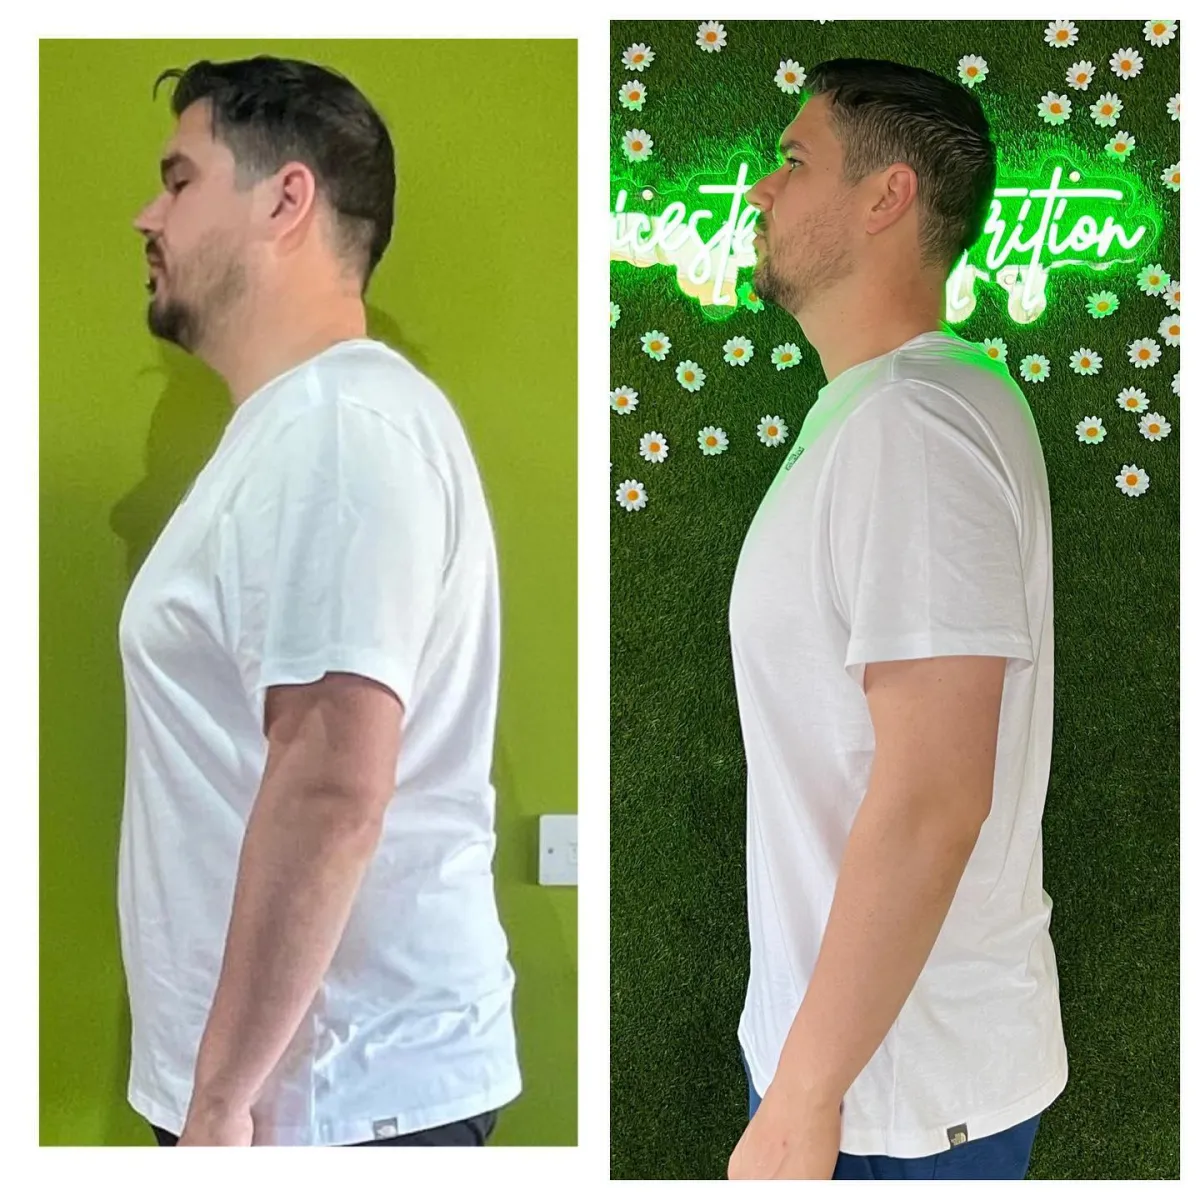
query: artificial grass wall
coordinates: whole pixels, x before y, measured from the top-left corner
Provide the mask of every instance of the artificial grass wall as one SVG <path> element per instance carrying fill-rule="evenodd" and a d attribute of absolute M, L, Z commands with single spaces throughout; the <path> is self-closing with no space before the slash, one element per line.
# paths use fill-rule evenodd
<path fill-rule="evenodd" d="M 1135 282 L 1140 265 L 1155 262 L 1179 278 L 1178 196 L 1159 181 L 1162 169 L 1180 160 L 1178 130 L 1165 105 L 1179 89 L 1179 36 L 1160 49 L 1146 43 L 1140 21 L 1079 21 L 1077 44 L 1063 50 L 1044 43 L 1045 21 L 730 22 L 724 49 L 708 54 L 696 45 L 697 22 L 615 22 L 611 28 L 611 159 L 614 180 L 656 190 L 651 202 L 633 190 L 627 207 L 655 212 L 678 181 L 726 162 L 734 147 L 770 166 L 777 137 L 806 97 L 784 94 L 772 80 L 783 58 L 809 69 L 822 59 L 847 56 L 894 59 L 956 78 L 962 55 L 981 54 L 990 69 L 977 91 L 1000 147 L 1002 168 L 1059 148 L 1085 169 L 1123 177 L 1161 223 L 1149 255 L 1105 271 L 1052 271 L 1047 311 L 1030 324 L 1015 323 L 995 286 L 977 287 L 978 307 L 955 331 L 971 341 L 1002 337 L 1010 371 L 1026 393 L 1042 439 L 1052 499 L 1056 627 L 1054 750 L 1043 828 L 1045 885 L 1050 895 L 1071 1081 L 1043 1118 L 1028 1177 L 1070 1179 L 1179 1177 L 1178 958 L 1179 403 L 1170 386 L 1180 355 L 1157 331 L 1169 308 Z M 611 389 L 627 384 L 640 394 L 635 411 L 611 414 L 611 787 L 612 1175 L 619 1178 L 720 1178 L 746 1119 L 746 1091 L 735 1034 L 748 971 L 744 885 L 745 770 L 727 634 L 728 599 L 736 560 L 748 524 L 825 379 L 817 357 L 791 316 L 771 306 L 717 320 L 677 287 L 673 269 L 613 263 L 611 296 L 622 312 L 611 334 Z M 1136 385 L 1174 428 L 1162 441 L 1148 441 L 1115 397 Z M 1039 99 L 1052 90 L 1074 103 L 1070 121 L 1052 130 L 1037 115 Z M 1115 127 L 1098 128 L 1087 109 L 1101 92 L 1116 92 L 1125 107 Z M 766 448 L 754 432 L 763 415 L 781 416 L 791 430 L 786 447 Z M 1132 367 L 1126 347 L 1143 336 L 1157 340 L 1163 357 L 1148 371 Z M 1126 463 L 1138 465 L 1152 480 L 1144 495 L 1127 497 L 1113 483 Z M 751 338 L 756 354 L 744 368 L 725 365 L 721 347 L 733 334 Z M 700 454 L 696 433 L 710 423 L 728 431 L 730 447 L 716 458 Z M 1031 352 L 1050 358 L 1051 374 L 1037 385 L 1022 382 L 1017 363 Z M 674 369 L 685 358 L 702 364 L 708 379 L 694 395 L 678 386 Z M 1107 60 L 1129 46 L 1145 60 L 1137 78 L 1118 80 Z M 621 145 L 632 127 L 653 136 L 651 158 L 630 164 Z M 645 484 L 646 507 L 627 513 L 612 497 L 627 478 Z M 1119 296 L 1119 309 L 1101 321 L 1088 315 L 1086 297 L 1102 288 Z M 666 436 L 667 460 L 653 465 L 639 455 L 639 439 L 650 430 Z M 649 43 L 656 58 L 639 76 L 621 63 L 623 49 Z M 1103 146 L 1119 129 L 1134 134 L 1137 146 L 1123 163 L 1108 157 Z M 1081 58 L 1097 67 L 1086 93 L 1067 88 L 1064 73 Z M 672 349 L 661 363 L 644 354 L 640 337 L 653 329 L 668 334 Z M 1067 360 L 1081 346 L 1103 357 L 1097 376 L 1076 375 Z M 778 372 L 769 361 L 772 346 L 798 343 L 801 365 Z M 629 78 L 645 86 L 644 108 L 627 112 L 616 95 Z M 1081 444 L 1075 426 L 1098 415 L 1108 432 L 1100 444 Z"/>

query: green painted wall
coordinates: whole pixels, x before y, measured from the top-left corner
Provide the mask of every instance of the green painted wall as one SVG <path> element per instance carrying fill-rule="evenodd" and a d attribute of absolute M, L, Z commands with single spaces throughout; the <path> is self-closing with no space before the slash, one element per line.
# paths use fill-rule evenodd
<path fill-rule="evenodd" d="M 498 794 L 497 888 L 517 974 L 516 1017 L 526 1092 L 500 1117 L 495 1144 L 576 1143 L 576 894 L 573 888 L 540 888 L 536 882 L 537 815 L 576 810 L 576 49 L 574 41 L 204 41 L 52 40 L 40 46 L 40 735 L 40 1115 L 42 1144 L 154 1144 L 149 1128 L 125 1103 L 130 1030 L 117 930 L 116 861 L 124 771 L 124 704 L 116 628 L 126 589 L 161 528 L 217 441 L 232 411 L 223 381 L 202 363 L 147 333 L 143 245 L 131 220 L 157 189 L 159 153 L 174 129 L 169 80 L 152 100 L 153 81 L 163 68 L 265 53 L 313 60 L 345 73 L 380 110 L 396 145 L 399 185 L 394 238 L 367 292 L 369 333 L 400 348 L 444 388 L 462 415 L 482 473 L 496 528 L 502 582 L 503 673 L 494 778 Z"/>

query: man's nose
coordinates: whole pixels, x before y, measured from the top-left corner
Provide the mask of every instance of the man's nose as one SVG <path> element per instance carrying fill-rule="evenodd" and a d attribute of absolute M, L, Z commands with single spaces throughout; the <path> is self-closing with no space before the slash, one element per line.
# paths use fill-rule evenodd
<path fill-rule="evenodd" d="M 154 211 L 158 200 L 151 200 L 143 208 L 133 219 L 132 223 L 135 229 L 149 241 L 157 227 L 154 217 Z"/>
<path fill-rule="evenodd" d="M 747 194 L 746 199 L 749 204 L 761 211 L 766 211 L 770 206 L 770 201 L 768 190 L 765 185 L 770 176 L 766 175 L 757 180 Z"/>

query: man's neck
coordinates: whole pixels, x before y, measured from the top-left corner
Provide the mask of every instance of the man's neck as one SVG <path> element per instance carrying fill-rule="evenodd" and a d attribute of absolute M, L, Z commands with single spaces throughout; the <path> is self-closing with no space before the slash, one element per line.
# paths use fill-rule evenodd
<path fill-rule="evenodd" d="M 868 292 L 840 290 L 838 294 L 823 293 L 809 311 L 794 314 L 806 338 L 818 352 L 827 381 L 832 382 L 836 377 L 852 367 L 889 352 L 922 333 L 942 330 L 944 320 L 944 290 L 940 283 L 934 292 L 927 282 L 906 288 L 880 289 L 877 283 Z"/>
<path fill-rule="evenodd" d="M 365 312 L 360 302 L 331 318 L 325 314 L 319 323 L 283 322 L 273 321 L 270 329 L 238 330 L 236 343 L 222 349 L 218 354 L 206 358 L 228 384 L 232 403 L 235 409 L 267 383 L 339 342 L 367 336 Z"/>

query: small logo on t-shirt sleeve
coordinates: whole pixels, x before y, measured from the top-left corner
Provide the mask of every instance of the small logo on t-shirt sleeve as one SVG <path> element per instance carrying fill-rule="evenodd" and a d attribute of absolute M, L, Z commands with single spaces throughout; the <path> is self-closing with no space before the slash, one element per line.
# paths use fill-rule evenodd
<path fill-rule="evenodd" d="M 393 1138 L 398 1136 L 398 1125 L 396 1117 L 390 1119 L 378 1120 L 373 1122 L 374 1139 L 377 1140 L 387 1138 Z"/>
<path fill-rule="evenodd" d="M 951 1149 L 968 1141 L 968 1130 L 966 1124 L 960 1124 L 952 1127 L 948 1127 L 946 1131 Z"/>
<path fill-rule="evenodd" d="M 786 459 L 783 467 L 784 471 L 790 471 L 806 447 L 797 443 L 797 444 L 789 453 Z"/>

